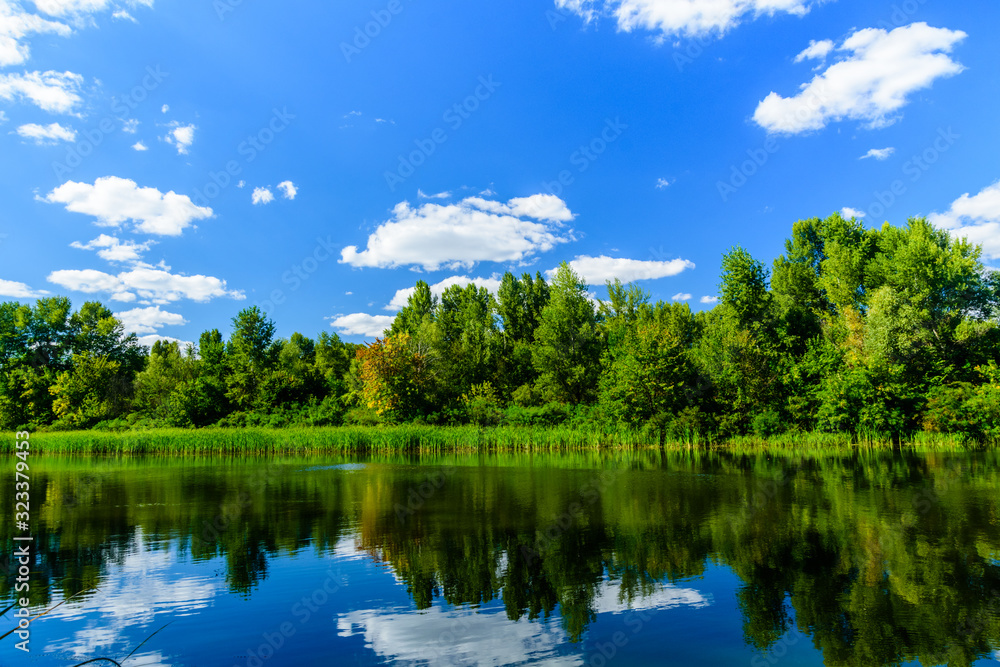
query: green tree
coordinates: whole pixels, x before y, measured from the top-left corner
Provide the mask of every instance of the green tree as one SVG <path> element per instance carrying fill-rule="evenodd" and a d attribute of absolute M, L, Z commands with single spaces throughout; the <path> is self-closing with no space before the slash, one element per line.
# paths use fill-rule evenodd
<path fill-rule="evenodd" d="M 89 352 L 74 354 L 72 361 L 72 369 L 60 372 L 49 391 L 54 397 L 53 410 L 59 421 L 68 426 L 78 428 L 87 428 L 101 421 L 118 417 L 125 411 L 127 390 L 120 374 L 120 363 L 105 356 L 97 356 Z"/>
<path fill-rule="evenodd" d="M 537 385 L 539 393 L 545 400 L 575 404 L 588 402 L 595 397 L 603 343 L 598 327 L 598 317 L 585 285 L 568 263 L 564 262 L 558 268 L 551 284 L 550 301 L 542 312 L 539 324 L 535 332 L 535 342 L 532 352 L 532 360 L 539 375 Z"/>
<path fill-rule="evenodd" d="M 227 397 L 239 410 L 250 411 L 256 407 L 266 405 L 269 399 L 262 391 L 270 373 L 274 370 L 280 350 L 274 339 L 275 324 L 256 306 L 242 310 L 233 320 L 233 332 L 226 347 L 229 374 L 227 380 Z"/>

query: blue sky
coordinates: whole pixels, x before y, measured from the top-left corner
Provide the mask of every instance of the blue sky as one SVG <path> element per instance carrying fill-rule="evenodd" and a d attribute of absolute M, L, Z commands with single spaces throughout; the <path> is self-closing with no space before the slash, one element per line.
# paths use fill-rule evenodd
<path fill-rule="evenodd" d="M 688 300 L 694 309 L 712 307 L 722 253 L 737 243 L 770 264 L 796 220 L 843 211 L 875 226 L 920 215 L 983 244 L 987 264 L 1000 256 L 1000 147 L 994 103 L 1000 86 L 1000 9 L 992 2 L 809 0 L 536 0 L 493 4 L 389 0 L 283 3 L 244 0 L 0 0 L 0 297 L 28 301 L 45 294 L 105 302 L 147 343 L 159 336 L 193 342 L 204 328 L 227 329 L 237 310 L 255 304 L 266 308 L 282 335 L 337 330 L 347 341 L 369 339 L 384 327 L 418 278 L 440 286 L 473 280 L 490 287 L 504 271 L 550 271 L 565 259 L 601 294 L 606 278 L 636 280 L 657 299 Z"/>

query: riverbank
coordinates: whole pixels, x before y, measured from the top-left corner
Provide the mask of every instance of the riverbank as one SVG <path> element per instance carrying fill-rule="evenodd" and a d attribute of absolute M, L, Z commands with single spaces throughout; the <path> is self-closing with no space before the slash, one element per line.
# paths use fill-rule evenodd
<path fill-rule="evenodd" d="M 609 431 L 551 426 L 499 427 L 398 425 L 375 427 L 366 426 L 268 429 L 263 428 L 161 429 L 116 432 L 98 431 L 66 431 L 31 433 L 30 440 L 34 454 L 161 454 L 184 455 L 221 454 L 266 454 L 392 452 L 432 452 L 610 450 L 654 448 L 704 448 L 754 452 L 774 450 L 841 450 L 872 449 L 887 450 L 910 447 L 938 450 L 965 450 L 989 447 L 946 434 L 919 433 L 913 439 L 900 442 L 876 438 L 857 438 L 847 434 L 804 433 L 786 434 L 770 438 L 744 437 L 712 443 L 694 441 L 661 443 L 655 435 L 624 429 Z M 0 440 L 0 452 L 9 453 L 15 450 L 15 433 L 5 433 Z"/>

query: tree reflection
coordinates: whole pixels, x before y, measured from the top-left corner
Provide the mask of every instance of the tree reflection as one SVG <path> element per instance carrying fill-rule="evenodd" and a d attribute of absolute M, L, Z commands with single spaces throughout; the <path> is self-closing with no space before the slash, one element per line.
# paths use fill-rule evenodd
<path fill-rule="evenodd" d="M 564 459 L 505 466 L 448 467 L 371 462 L 362 471 L 343 473 L 296 461 L 280 463 L 231 460 L 125 462 L 86 476 L 94 462 L 44 461 L 33 481 L 33 500 L 40 505 L 31 591 L 33 603 L 46 605 L 55 589 L 68 595 L 99 586 L 107 566 L 134 549 L 159 549 L 174 543 L 195 560 L 224 557 L 227 586 L 240 595 L 252 595 L 275 556 L 310 549 L 328 553 L 344 537 L 393 570 L 419 610 L 440 601 L 473 607 L 501 599 L 509 620 L 546 618 L 557 613 L 570 639 L 579 641 L 595 618 L 602 581 L 617 580 L 623 605 L 639 604 L 664 583 L 700 576 L 711 561 L 727 565 L 743 582 L 736 594 L 747 644 L 765 652 L 793 627 L 810 637 L 829 665 L 888 665 L 908 661 L 969 665 L 1000 644 L 1000 508 L 997 454 L 764 457 L 683 453 L 618 469 L 607 484 L 594 485 L 602 471 L 582 460 L 574 467 L 546 467 Z M 0 506 L 14 495 L 7 476 L 0 483 Z M 0 579 L 0 596 L 10 599 L 12 578 Z M 12 527 L 4 523 L 7 553 L 13 552 Z"/>

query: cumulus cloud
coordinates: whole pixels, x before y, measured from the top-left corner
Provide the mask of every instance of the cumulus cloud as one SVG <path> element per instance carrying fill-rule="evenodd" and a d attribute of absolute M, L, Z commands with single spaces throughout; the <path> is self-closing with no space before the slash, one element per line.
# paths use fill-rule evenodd
<path fill-rule="evenodd" d="M 934 213 L 928 216 L 928 220 L 936 226 L 951 231 L 952 235 L 965 237 L 971 242 L 982 245 L 984 254 L 989 259 L 1000 258 L 1000 180 L 972 196 L 967 192 L 952 203 L 949 209 L 943 213 Z"/>
<path fill-rule="evenodd" d="M 24 283 L 0 279 L 0 297 L 23 298 L 37 298 L 49 294 L 48 292 L 32 290 L 29 286 Z"/>
<path fill-rule="evenodd" d="M 456 285 L 463 287 L 472 284 L 482 287 L 495 294 L 500 285 L 500 279 L 495 276 L 488 278 L 461 276 L 452 276 L 430 286 L 431 293 L 439 297 L 449 287 Z M 385 310 L 398 311 L 407 305 L 408 298 L 416 291 L 414 287 L 397 290 L 389 304 L 385 306 Z"/>
<path fill-rule="evenodd" d="M 866 213 L 862 211 L 849 207 L 843 207 L 841 210 L 842 217 L 850 219 L 851 218 L 861 219 L 865 217 Z"/>
<path fill-rule="evenodd" d="M 18 74 L 0 74 L 0 99 L 30 103 L 49 113 L 64 114 L 72 114 L 77 106 L 82 103 L 79 90 L 83 82 L 83 76 L 68 71 L 64 72 L 47 71 L 43 73 L 37 71 Z"/>
<path fill-rule="evenodd" d="M 338 332 L 347 335 L 357 335 L 369 337 L 381 337 L 386 329 L 390 328 L 394 319 L 394 316 L 373 315 L 362 313 L 355 313 L 351 314 L 338 316 L 330 323 Z"/>
<path fill-rule="evenodd" d="M 135 231 L 155 235 L 178 236 L 195 221 L 211 217 L 213 213 L 212 208 L 196 206 L 189 197 L 172 192 L 162 193 L 153 187 L 140 187 L 132 180 L 111 176 L 99 178 L 92 184 L 69 181 L 56 188 L 43 199 L 48 202 L 64 204 L 68 211 L 86 214 L 95 217 L 97 226 L 118 227 L 128 220 L 133 220 Z"/>
<path fill-rule="evenodd" d="M 797 94 L 786 98 L 773 91 L 758 105 L 753 117 L 756 123 L 770 132 L 792 134 L 821 129 L 831 122 L 846 119 L 864 121 L 869 128 L 879 128 L 892 124 L 912 93 L 930 87 L 938 78 L 956 75 L 965 69 L 947 55 L 967 36 L 965 32 L 931 27 L 924 23 L 916 23 L 890 31 L 870 28 L 857 31 L 835 49 L 845 56 L 803 86 Z"/>
<path fill-rule="evenodd" d="M 132 149 L 139 152 L 147 151 L 148 147 L 140 140 L 131 146 Z"/>
<path fill-rule="evenodd" d="M 668 180 L 663 178 L 658 178 L 656 185 L 656 189 L 664 189 L 670 186 L 672 184 Z"/>
<path fill-rule="evenodd" d="M 693 295 L 689 293 L 683 293 L 683 292 L 674 295 L 671 297 L 672 301 L 679 302 L 685 302 L 691 300 L 693 297 Z"/>
<path fill-rule="evenodd" d="M 150 241 L 139 243 L 132 241 L 123 241 L 116 237 L 102 234 L 97 238 L 92 240 L 85 244 L 77 241 L 71 243 L 71 247 L 86 250 L 96 250 L 99 257 L 109 262 L 126 263 L 138 263 L 142 258 L 142 253 L 148 250 L 154 242 Z"/>
<path fill-rule="evenodd" d="M 52 123 L 46 126 L 32 123 L 19 126 L 17 132 L 22 138 L 33 140 L 37 145 L 54 144 L 60 141 L 70 142 L 74 142 L 76 138 L 76 132 L 72 128 L 63 126 L 58 123 Z"/>
<path fill-rule="evenodd" d="M 162 310 L 159 305 L 142 308 L 136 308 L 129 310 L 115 313 L 115 317 L 121 321 L 125 332 L 140 335 L 156 334 L 158 330 L 165 326 L 181 326 L 187 324 L 187 320 L 182 315 Z"/>
<path fill-rule="evenodd" d="M 374 233 L 369 236 L 366 249 L 359 251 L 357 245 L 343 248 L 341 262 L 354 266 L 388 268 L 411 265 L 432 271 L 442 268 L 470 268 L 478 261 L 523 262 L 537 254 L 574 239 L 572 232 L 563 225 L 574 217 L 562 200 L 555 196 L 538 194 L 528 197 L 512 199 L 505 203 L 472 196 L 449 206 L 429 203 L 416 208 L 403 201 L 395 207 L 391 219 L 379 225 Z"/>
<path fill-rule="evenodd" d="M 864 155 L 858 159 L 866 159 L 873 158 L 878 161 L 883 161 L 892 156 L 895 152 L 895 148 L 891 147 L 880 149 L 871 149 Z"/>
<path fill-rule="evenodd" d="M 129 134 L 135 134 L 137 130 L 140 123 L 137 119 L 127 119 L 123 122 L 122 131 Z"/>
<path fill-rule="evenodd" d="M 18 3 L 0 0 L 0 66 L 9 66 L 22 64 L 30 58 L 30 49 L 24 40 L 31 35 L 50 33 L 62 36 L 68 36 L 71 32 L 70 26 L 45 19 L 37 15 L 24 12 Z"/>
<path fill-rule="evenodd" d="M 700 300 L 701 304 L 713 305 L 719 303 L 719 298 L 715 296 L 703 296 Z"/>
<path fill-rule="evenodd" d="M 735 27 L 747 18 L 784 13 L 801 16 L 806 14 L 812 5 L 818 4 L 818 0 L 556 0 L 556 6 L 576 13 L 589 22 L 601 15 L 610 15 L 616 20 L 619 30 L 630 32 L 636 29 L 642 29 L 658 33 L 661 39 L 673 35 L 693 37 L 711 34 L 722 34 Z"/>
<path fill-rule="evenodd" d="M 835 48 L 835 43 L 831 40 L 823 40 L 819 41 L 811 40 L 809 46 L 801 52 L 795 57 L 794 62 L 798 63 L 807 59 L 824 60 Z"/>
<path fill-rule="evenodd" d="M 601 285 L 608 281 L 620 280 L 624 283 L 640 280 L 655 279 L 677 275 L 686 270 L 695 268 L 695 264 L 687 260 L 679 259 L 665 261 L 649 260 L 639 260 L 624 258 L 614 258 L 602 255 L 595 257 L 583 255 L 577 257 L 569 262 L 570 266 L 589 285 Z M 554 276 L 557 270 L 553 269 L 546 272 L 550 277 Z"/>
<path fill-rule="evenodd" d="M 282 192 L 284 198 L 290 200 L 295 200 L 298 190 L 298 189 L 289 179 L 278 184 L 277 188 Z"/>
<path fill-rule="evenodd" d="M 253 190 L 251 198 L 252 204 L 257 205 L 266 205 L 274 201 L 274 195 L 268 188 L 258 187 Z"/>
<path fill-rule="evenodd" d="M 113 301 L 132 302 L 138 299 L 145 303 L 162 304 L 187 299 L 199 302 L 206 302 L 218 297 L 227 297 L 239 300 L 246 298 L 242 292 L 227 289 L 226 281 L 211 276 L 197 275 L 188 276 L 171 273 L 163 268 L 142 264 L 114 276 L 97 270 L 61 270 L 52 272 L 48 277 L 48 281 L 64 288 L 89 294 L 108 293 Z"/>
<path fill-rule="evenodd" d="M 181 125 L 175 121 L 170 125 L 171 129 L 164 138 L 167 143 L 173 145 L 177 148 L 178 154 L 187 155 L 190 147 L 193 143 L 196 126 L 192 124 L 185 125 Z"/>

